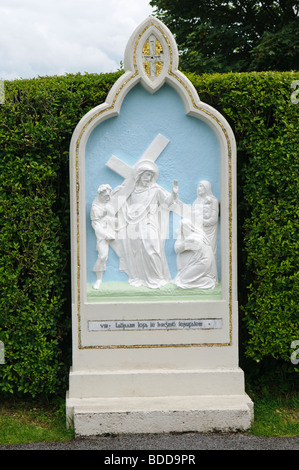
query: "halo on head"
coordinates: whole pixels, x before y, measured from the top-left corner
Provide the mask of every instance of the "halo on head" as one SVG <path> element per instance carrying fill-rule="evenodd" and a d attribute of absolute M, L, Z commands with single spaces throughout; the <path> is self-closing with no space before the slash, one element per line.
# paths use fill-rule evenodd
<path fill-rule="evenodd" d="M 134 168 L 134 178 L 137 182 L 142 173 L 146 171 L 151 171 L 149 172 L 153 173 L 152 184 L 156 182 L 158 178 L 159 174 L 159 171 L 157 165 L 153 162 L 149 160 L 144 160 L 142 161 L 137 163 Z"/>

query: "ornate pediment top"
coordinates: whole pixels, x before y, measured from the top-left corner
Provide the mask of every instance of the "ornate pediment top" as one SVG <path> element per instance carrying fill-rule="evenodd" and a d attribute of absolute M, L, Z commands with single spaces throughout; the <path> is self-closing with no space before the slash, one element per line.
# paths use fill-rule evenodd
<path fill-rule="evenodd" d="M 203 120 L 214 129 L 226 148 L 229 157 L 232 153 L 231 142 L 235 141 L 228 123 L 218 111 L 200 100 L 197 91 L 189 79 L 178 69 L 179 59 L 177 44 L 170 30 L 160 20 L 150 15 L 133 32 L 126 46 L 124 57 L 124 67 L 125 73 L 121 75 L 109 91 L 105 102 L 94 108 L 82 118 L 78 126 L 78 132 L 87 139 L 88 135 L 99 122 L 119 114 L 124 99 L 130 90 L 140 83 L 151 95 L 156 92 L 165 84 L 170 85 L 179 95 L 184 105 L 186 114 Z"/>
<path fill-rule="evenodd" d="M 175 40 L 167 27 L 160 20 L 150 16 L 143 22 L 142 22 L 132 35 L 126 47 L 124 65 L 125 70 L 139 74 L 144 86 L 152 92 L 156 91 L 164 83 L 167 76 L 178 68 L 178 52 Z"/>

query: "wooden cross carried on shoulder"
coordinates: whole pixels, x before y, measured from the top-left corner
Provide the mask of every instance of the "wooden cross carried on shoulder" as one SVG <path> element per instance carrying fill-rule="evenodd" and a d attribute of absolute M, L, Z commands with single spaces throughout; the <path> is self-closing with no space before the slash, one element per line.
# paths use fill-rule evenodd
<path fill-rule="evenodd" d="M 125 179 L 119 191 L 111 199 L 111 204 L 116 214 L 122 205 L 131 194 L 135 187 L 134 172 L 134 167 L 132 168 L 117 157 L 112 155 L 106 163 L 106 166 L 117 173 Z M 159 156 L 168 144 L 169 140 L 159 133 L 157 136 L 140 158 L 136 164 L 138 164 L 143 161 L 150 161 L 155 162 Z M 191 208 L 178 199 L 169 209 L 181 216 L 187 215 Z"/>

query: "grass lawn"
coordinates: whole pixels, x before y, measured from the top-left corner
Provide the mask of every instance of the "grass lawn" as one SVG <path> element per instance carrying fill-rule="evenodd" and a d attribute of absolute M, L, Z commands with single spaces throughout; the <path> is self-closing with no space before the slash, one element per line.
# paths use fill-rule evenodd
<path fill-rule="evenodd" d="M 265 436 L 269 437 L 274 436 L 299 436 L 299 394 L 292 393 L 294 394 L 275 396 L 268 394 L 264 397 L 257 397 L 251 396 L 254 403 L 254 411 L 255 417 L 254 422 L 249 432 L 253 435 L 260 436 Z"/>
<path fill-rule="evenodd" d="M 66 429 L 65 425 L 64 400 L 60 400 L 50 404 L 32 400 L 21 400 L 11 399 L 0 402 L 0 445 L 35 442 L 49 441 L 67 441 L 73 439 L 74 435 L 72 431 Z M 284 396 L 278 396 L 252 397 L 255 407 L 255 420 L 251 429 L 246 433 L 258 436 L 299 436 L 299 394 L 292 394 Z"/>
<path fill-rule="evenodd" d="M 73 431 L 67 430 L 65 425 L 64 400 L 52 404 L 31 400 L 23 400 L 12 399 L 0 401 L 0 445 L 25 443 L 34 442 L 67 441 L 73 439 L 74 435 Z"/>

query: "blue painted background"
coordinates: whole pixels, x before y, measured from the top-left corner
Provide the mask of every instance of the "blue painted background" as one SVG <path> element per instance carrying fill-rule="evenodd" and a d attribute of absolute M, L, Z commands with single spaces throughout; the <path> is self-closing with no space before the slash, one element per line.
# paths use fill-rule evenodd
<path fill-rule="evenodd" d="M 179 199 L 188 204 L 192 204 L 196 198 L 196 190 L 198 182 L 203 179 L 211 182 L 213 194 L 220 200 L 220 152 L 217 137 L 208 125 L 196 118 L 187 116 L 180 96 L 170 86 L 165 85 L 153 95 L 146 91 L 141 85 L 137 85 L 128 94 L 123 102 L 119 116 L 108 119 L 97 126 L 89 137 L 86 148 L 85 173 L 86 199 L 86 227 L 87 283 L 93 283 L 96 279 L 96 275 L 92 270 L 97 258 L 96 245 L 96 238 L 90 222 L 90 211 L 92 202 L 97 194 L 97 189 L 100 184 L 109 183 L 112 188 L 124 182 L 122 178 L 104 165 L 113 154 L 129 165 L 133 166 L 158 134 L 162 134 L 170 140 L 167 146 L 156 161 L 159 171 L 159 177 L 157 183 L 171 193 L 173 179 L 179 180 Z M 176 276 L 176 255 L 173 249 L 175 238 L 175 232 L 179 225 L 179 217 L 171 213 L 170 218 L 169 239 L 166 243 L 166 254 L 172 278 Z M 106 271 L 103 277 L 103 282 L 114 281 L 127 281 L 127 275 L 118 271 L 119 264 L 118 259 L 114 252 L 110 249 Z M 220 277 L 220 263 L 218 259 L 218 272 Z M 218 257 L 220 260 L 220 247 L 218 247 Z"/>

